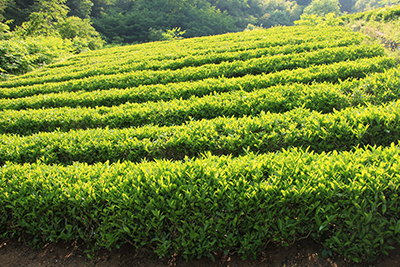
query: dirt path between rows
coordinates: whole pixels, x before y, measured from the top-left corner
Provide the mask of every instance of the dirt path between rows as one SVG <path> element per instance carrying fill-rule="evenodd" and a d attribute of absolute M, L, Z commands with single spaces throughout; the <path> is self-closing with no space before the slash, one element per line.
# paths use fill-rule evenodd
<path fill-rule="evenodd" d="M 157 256 L 144 252 L 135 252 L 129 244 L 116 251 L 99 251 L 91 262 L 84 253 L 85 247 L 83 244 L 79 245 L 75 243 L 71 244 L 47 244 L 43 249 L 33 249 L 14 240 L 0 240 L 0 267 L 35 266 L 61 266 L 65 267 L 82 266 L 113 267 L 127 267 L 131 266 L 138 267 L 144 266 L 149 267 L 161 266 L 206 267 L 222 266 L 237 267 L 259 267 L 263 266 L 274 267 L 288 267 L 292 266 L 315 267 L 396 267 L 400 266 L 400 245 L 397 245 L 394 250 L 389 251 L 389 256 L 380 255 L 375 261 L 357 264 L 348 261 L 340 257 L 331 257 L 319 258 L 318 254 L 322 251 L 323 247 L 310 239 L 302 240 L 286 249 L 273 244 L 268 245 L 266 249 L 260 254 L 256 260 L 243 260 L 236 255 L 228 256 L 216 255 L 216 259 L 214 263 L 208 258 L 204 258 L 190 262 L 186 262 L 182 257 L 172 257 L 168 259 L 158 259 Z"/>

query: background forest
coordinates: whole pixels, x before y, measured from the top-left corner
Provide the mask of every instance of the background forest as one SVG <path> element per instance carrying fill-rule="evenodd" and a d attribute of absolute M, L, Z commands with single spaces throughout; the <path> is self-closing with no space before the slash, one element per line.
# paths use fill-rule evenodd
<path fill-rule="evenodd" d="M 96 30 L 107 43 L 128 44 L 139 42 L 154 41 L 176 37 L 190 37 L 211 35 L 244 30 L 250 24 L 267 28 L 277 25 L 293 25 L 294 21 L 299 19 L 302 14 L 316 14 L 323 15 L 327 13 L 348 13 L 364 11 L 390 4 L 396 4 L 400 0 L 295 0 L 291 1 L 279 0 L 37 0 L 0 0 L 0 19 L 2 19 L 2 31 L 19 29 L 25 35 L 41 35 L 56 31 L 64 38 L 74 39 L 76 37 L 87 38 L 89 35 L 92 39 L 98 37 Z M 96 48 L 101 42 L 92 40 L 91 48 Z"/>

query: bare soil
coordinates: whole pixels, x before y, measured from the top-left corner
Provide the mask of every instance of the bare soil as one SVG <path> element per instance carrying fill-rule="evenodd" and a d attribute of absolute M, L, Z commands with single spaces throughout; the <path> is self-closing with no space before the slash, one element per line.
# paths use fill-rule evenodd
<path fill-rule="evenodd" d="M 206 267 L 222 266 L 227 267 L 259 267 L 263 266 L 274 267 L 289 267 L 293 266 L 314 267 L 395 267 L 400 266 L 400 245 L 397 245 L 394 250 L 389 251 L 389 256 L 380 255 L 375 261 L 356 264 L 339 256 L 320 258 L 319 255 L 324 248 L 315 242 L 310 238 L 300 241 L 286 249 L 277 245 L 269 244 L 265 250 L 259 254 L 256 260 L 243 260 L 236 255 L 227 256 L 221 255 L 215 255 L 215 262 L 208 258 L 203 258 L 190 262 L 186 262 L 182 257 L 172 256 L 169 258 L 159 259 L 156 255 L 145 252 L 134 251 L 132 246 L 126 245 L 120 249 L 111 252 L 106 250 L 98 251 L 91 261 L 84 252 L 85 248 L 84 244 L 51 243 L 46 245 L 40 249 L 34 249 L 15 240 L 0 240 L 0 267 L 29 266 L 61 266 L 70 267 L 75 266 L 120 267 L 127 267 L 131 266 L 138 267 L 144 266 L 149 267 L 161 266 Z"/>

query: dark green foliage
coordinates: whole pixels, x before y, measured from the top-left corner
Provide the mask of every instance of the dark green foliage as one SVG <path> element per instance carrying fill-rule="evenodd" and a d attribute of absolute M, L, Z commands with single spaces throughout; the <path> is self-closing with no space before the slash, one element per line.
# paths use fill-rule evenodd
<path fill-rule="evenodd" d="M 4 18 L 4 16 L 2 14 L 7 7 L 8 6 L 10 5 L 10 1 L 8 0 L 0 0 L 0 20 L 1 22 Z"/>
<path fill-rule="evenodd" d="M 67 0 L 66 3 L 66 4 L 69 8 L 68 16 L 74 16 L 79 17 L 83 19 L 88 18 L 91 13 L 93 5 L 94 5 L 92 1 L 90 0 Z"/>
<path fill-rule="evenodd" d="M 10 1 L 4 1 L 7 3 L 3 13 L 0 9 L 0 11 L 1 12 L 5 20 L 14 20 L 11 26 L 12 30 L 15 26 L 20 25 L 28 19 L 30 14 L 34 11 L 34 5 L 35 1 L 33 0 L 14 0 Z"/>
<path fill-rule="evenodd" d="M 213 7 L 205 0 L 195 1 L 182 1 L 158 0 L 152 1 L 138 0 L 131 3 L 131 8 L 125 8 L 118 5 L 108 8 L 106 12 L 94 19 L 94 26 L 99 32 L 105 36 L 108 42 L 121 42 L 128 43 L 149 41 L 149 28 L 166 30 L 179 27 L 186 31 L 185 37 L 189 37 L 209 35 L 225 33 L 225 32 L 238 30 L 234 24 L 234 20 L 226 13 L 222 13 Z"/>
<path fill-rule="evenodd" d="M 358 1 L 354 0 L 339 0 L 340 5 L 340 9 L 341 13 L 351 13 L 353 12 L 353 8 L 355 4 Z"/>

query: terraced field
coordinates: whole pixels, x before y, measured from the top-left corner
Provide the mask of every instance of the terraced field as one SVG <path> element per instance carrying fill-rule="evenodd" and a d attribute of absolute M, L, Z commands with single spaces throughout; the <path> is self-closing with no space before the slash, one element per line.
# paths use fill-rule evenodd
<path fill-rule="evenodd" d="M 287 245 L 308 236 L 325 246 L 322 256 L 337 252 L 356 262 L 372 258 L 400 241 L 400 99 L 400 70 L 393 59 L 386 57 L 382 47 L 363 43 L 364 36 L 340 27 L 297 27 L 276 27 L 276 28 L 167 42 L 160 42 L 107 49 L 86 53 L 0 83 L 0 238 L 16 237 L 38 246 L 48 242 L 82 240 L 88 243 L 88 255 L 100 248 L 115 249 L 129 242 L 137 249 L 149 249 L 160 256 L 182 255 L 186 260 L 204 256 L 213 258 L 214 252 L 253 257 L 269 242 Z"/>

